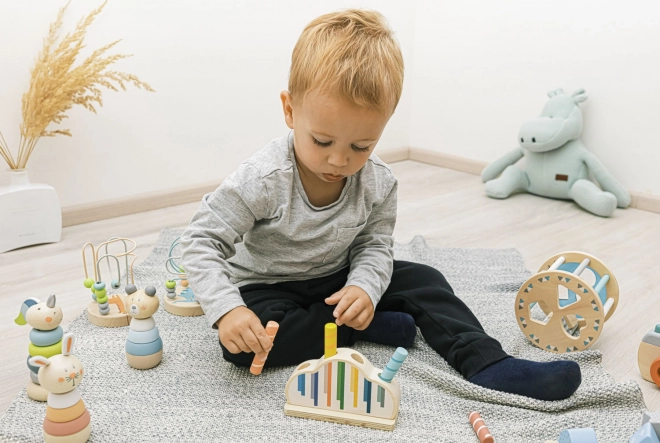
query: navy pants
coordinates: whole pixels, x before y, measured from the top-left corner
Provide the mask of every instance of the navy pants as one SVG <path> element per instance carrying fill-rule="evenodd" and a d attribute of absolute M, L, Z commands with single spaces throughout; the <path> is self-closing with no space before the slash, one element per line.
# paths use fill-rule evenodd
<path fill-rule="evenodd" d="M 467 379 L 491 364 L 508 356 L 503 350 L 499 342 L 486 334 L 478 320 L 465 304 L 457 297 L 444 277 L 438 270 L 423 264 L 395 260 L 390 284 L 377 306 L 375 311 L 398 311 L 410 314 L 429 345 Z M 334 322 L 333 311 L 336 305 L 327 305 L 323 300 L 343 288 L 346 284 L 349 271 L 348 266 L 332 275 L 303 281 L 295 281 L 272 284 L 251 284 L 239 288 L 246 305 L 259 317 L 263 325 L 272 320 L 278 322 L 280 326 L 265 366 L 297 365 L 307 360 L 320 358 L 324 352 L 324 323 Z M 351 347 L 360 337 L 361 332 L 344 325 L 338 327 L 337 347 Z M 221 343 L 224 359 L 240 366 L 250 366 L 254 353 L 231 354 Z"/>

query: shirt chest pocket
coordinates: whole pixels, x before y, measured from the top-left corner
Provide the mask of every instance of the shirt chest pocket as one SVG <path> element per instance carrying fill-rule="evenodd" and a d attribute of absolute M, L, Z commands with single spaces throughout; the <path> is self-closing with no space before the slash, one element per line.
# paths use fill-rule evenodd
<path fill-rule="evenodd" d="M 323 263 L 329 263 L 334 261 L 339 257 L 347 253 L 349 247 L 360 232 L 364 229 L 366 222 L 356 227 L 344 228 L 339 228 L 337 231 L 337 236 L 334 244 L 331 250 L 326 255 L 323 260 Z"/>

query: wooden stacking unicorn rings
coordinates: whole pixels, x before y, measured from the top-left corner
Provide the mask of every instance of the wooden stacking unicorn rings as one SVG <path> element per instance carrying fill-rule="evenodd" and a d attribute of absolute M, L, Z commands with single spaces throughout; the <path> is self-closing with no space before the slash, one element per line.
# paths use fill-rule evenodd
<path fill-rule="evenodd" d="M 610 270 L 597 258 L 583 252 L 565 252 L 552 257 L 543 264 L 538 272 L 527 280 L 521 287 L 515 302 L 515 314 L 519 327 L 526 337 L 536 346 L 547 351 L 558 353 L 581 351 L 590 347 L 601 334 L 604 324 L 613 314 L 618 303 L 619 293 L 618 283 Z M 533 309 L 537 304 L 539 309 Z"/>

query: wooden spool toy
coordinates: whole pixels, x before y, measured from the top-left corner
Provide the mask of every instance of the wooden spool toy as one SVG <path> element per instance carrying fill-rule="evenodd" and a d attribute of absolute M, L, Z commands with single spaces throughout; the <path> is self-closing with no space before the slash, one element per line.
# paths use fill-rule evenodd
<path fill-rule="evenodd" d="M 400 389 L 398 382 L 393 379 L 408 354 L 404 348 L 398 348 L 383 371 L 376 368 L 360 353 L 349 348 L 336 348 L 337 325 L 329 322 L 325 327 L 325 355 L 319 359 L 306 361 L 298 366 L 289 379 L 285 387 L 286 403 L 284 407 L 285 415 L 300 417 L 391 431 L 394 429 L 399 411 Z"/>
<path fill-rule="evenodd" d="M 68 333 L 64 335 L 62 343 L 62 353 L 51 357 L 37 356 L 30 358 L 29 363 L 38 368 L 38 377 L 41 384 L 48 392 L 46 415 L 43 424 L 45 443 L 83 443 L 89 439 L 91 432 L 91 417 L 82 399 L 78 388 L 83 378 L 83 366 L 79 359 L 72 355 L 75 340 L 73 334 Z"/>
<path fill-rule="evenodd" d="M 643 338 L 638 350 L 638 366 L 641 374 L 644 379 L 655 384 L 660 387 L 660 324 L 655 326 L 654 330 L 649 331 Z"/>
<path fill-rule="evenodd" d="M 199 303 L 195 299 L 192 288 L 190 287 L 183 268 L 177 262 L 182 258 L 179 256 L 173 256 L 175 249 L 180 243 L 180 237 L 177 237 L 172 243 L 169 250 L 168 258 L 165 262 L 166 270 L 170 273 L 178 277 L 167 280 L 165 284 L 166 288 L 166 296 L 163 298 L 165 310 L 172 314 L 182 316 L 196 316 L 205 315 Z"/>
<path fill-rule="evenodd" d="M 126 300 L 129 313 L 132 317 L 129 327 L 129 331 L 125 347 L 127 361 L 131 367 L 138 369 L 150 369 L 156 366 L 161 362 L 163 353 L 163 343 L 158 329 L 152 316 L 158 309 L 160 303 L 154 286 L 149 286 L 143 290 L 139 290 L 133 285 L 128 285 L 127 290 L 128 296 Z"/>
<path fill-rule="evenodd" d="M 580 252 L 565 252 L 552 257 L 543 264 L 537 274 L 533 275 L 521 286 L 515 301 L 515 313 L 518 324 L 524 335 L 536 346 L 547 351 L 558 353 L 582 351 L 593 345 L 602 332 L 603 326 L 615 311 L 619 297 L 619 288 L 615 277 L 601 261 L 591 255 Z M 535 319 L 531 310 L 537 303 L 542 313 L 538 312 Z"/>
<path fill-rule="evenodd" d="M 27 324 L 33 328 L 30 332 L 30 344 L 28 348 L 29 355 L 27 359 L 27 365 L 30 371 L 30 380 L 26 388 L 27 395 L 37 401 L 47 401 L 48 391 L 40 385 L 38 377 L 39 367 L 31 364 L 29 358 L 37 356 L 52 357 L 62 352 L 63 329 L 59 326 L 63 318 L 62 309 L 56 305 L 56 298 L 54 294 L 49 296 L 46 302 L 41 302 L 35 298 L 26 299 L 22 305 L 18 316 L 15 320 L 15 324 L 22 325 Z"/>
<path fill-rule="evenodd" d="M 110 288 L 115 290 L 121 287 L 121 274 L 119 257 L 125 257 L 126 285 L 134 284 L 132 268 L 136 258 L 134 252 L 137 243 L 131 239 L 114 237 L 100 245 L 95 249 L 93 244 L 88 242 L 83 246 L 82 255 L 85 277 L 84 286 L 92 291 L 92 299 L 87 308 L 87 317 L 91 323 L 101 327 L 118 327 L 130 325 L 130 318 L 125 307 L 125 296 L 118 294 L 108 295 L 106 283 L 102 279 L 100 268 L 100 262 L 105 258 L 107 262 L 109 271 L 111 271 L 110 264 L 110 257 L 115 260 L 117 268 L 117 278 L 110 281 Z M 94 274 L 92 279 L 88 274 L 86 252 L 87 247 L 91 247 Z M 117 254 L 108 254 L 108 245 L 120 242 L 124 244 L 124 252 Z M 99 258 L 99 250 L 105 246 L 105 254 Z M 133 257 L 129 268 L 128 257 Z M 131 242 L 132 246 L 129 251 L 127 242 Z M 131 277 L 131 283 L 129 283 L 129 269 Z"/>

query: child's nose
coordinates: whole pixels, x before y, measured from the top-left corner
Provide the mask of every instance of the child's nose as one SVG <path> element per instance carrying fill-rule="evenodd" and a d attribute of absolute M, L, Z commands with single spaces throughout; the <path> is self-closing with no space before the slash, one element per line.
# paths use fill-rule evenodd
<path fill-rule="evenodd" d="M 45 321 L 49 323 L 53 320 L 52 319 L 51 317 L 46 317 Z"/>
<path fill-rule="evenodd" d="M 73 378 L 72 379 L 76 377 L 77 373 L 76 372 L 72 372 L 71 374 L 70 372 L 69 378 Z"/>

